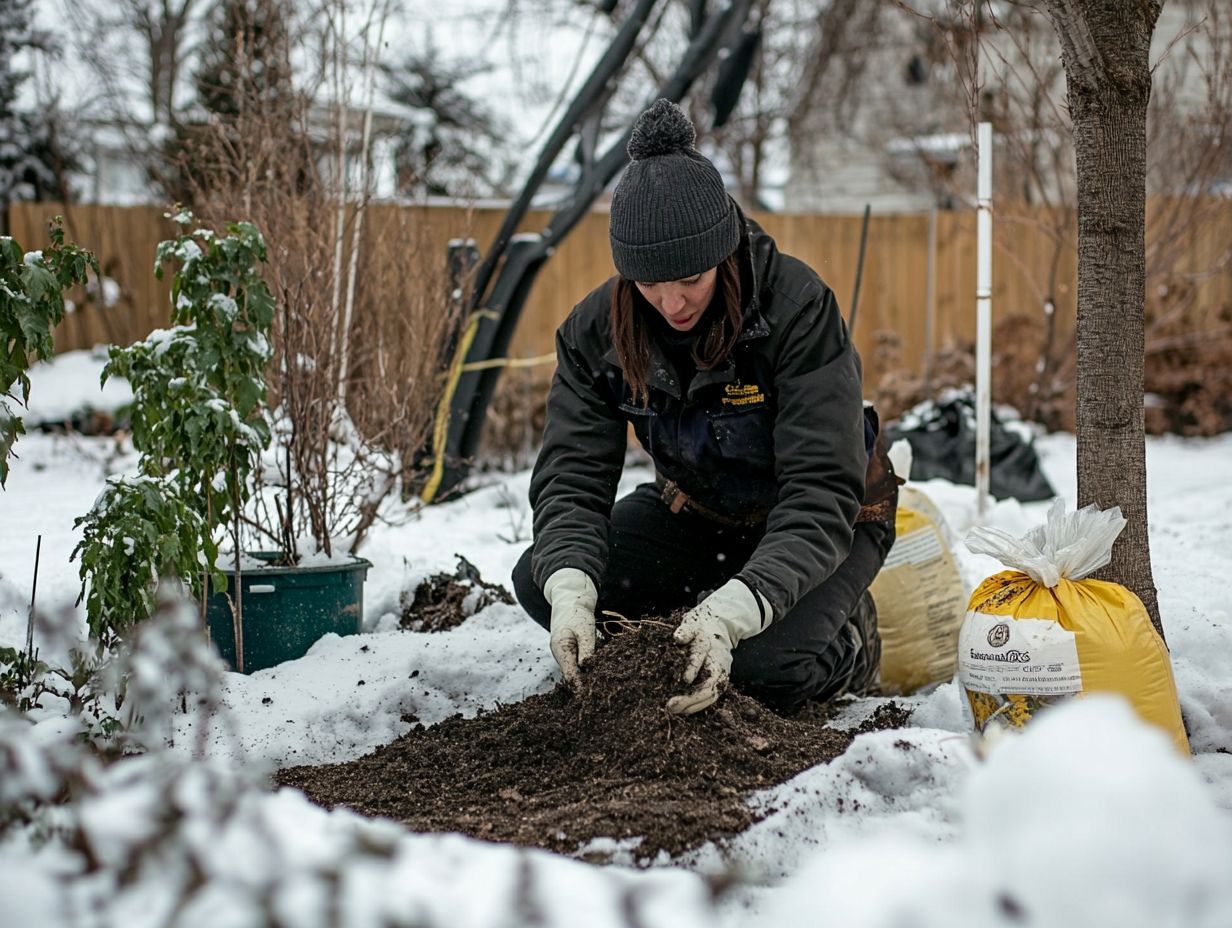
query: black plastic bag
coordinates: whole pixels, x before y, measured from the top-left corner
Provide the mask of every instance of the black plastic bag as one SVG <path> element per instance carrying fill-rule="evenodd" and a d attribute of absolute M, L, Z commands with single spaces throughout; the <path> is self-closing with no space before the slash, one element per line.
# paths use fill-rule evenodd
<path fill-rule="evenodd" d="M 974 394 L 970 391 L 951 391 L 936 402 L 926 402 L 905 413 L 901 419 L 885 425 L 885 436 L 887 443 L 906 438 L 912 449 L 911 480 L 942 478 L 958 484 L 974 485 L 976 429 Z M 990 422 L 990 494 L 997 499 L 1014 498 L 1024 502 L 1046 500 L 1057 495 L 1042 471 L 1037 454 L 1030 440 L 1008 427 L 993 411 Z"/>

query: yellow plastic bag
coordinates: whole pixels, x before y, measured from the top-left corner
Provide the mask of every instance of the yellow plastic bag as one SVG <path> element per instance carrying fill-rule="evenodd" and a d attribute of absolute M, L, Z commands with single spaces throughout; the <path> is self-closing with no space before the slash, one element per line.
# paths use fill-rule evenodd
<path fill-rule="evenodd" d="M 900 491 L 896 520 L 896 538 L 885 562 L 870 588 L 877 607 L 879 633 L 881 638 L 880 689 L 884 695 L 904 695 L 931 683 L 949 680 L 955 673 L 958 635 L 964 617 L 965 589 L 950 548 L 949 532 L 940 511 L 926 493 L 906 485 Z M 897 473 L 909 474 L 911 457 L 900 458 L 902 440 L 889 449 Z"/>
<path fill-rule="evenodd" d="M 1012 569 L 990 576 L 972 593 L 959 638 L 958 673 L 968 723 L 978 732 L 993 724 L 1021 728 L 1040 707 L 1090 692 L 1111 692 L 1124 695 L 1141 718 L 1165 731 L 1183 753 L 1189 753 L 1168 652 L 1152 624 L 1141 601 L 1124 586 L 1086 578 L 1110 561 L 1112 544 L 1125 524 L 1118 507 L 1102 512 L 1091 506 L 1067 515 L 1060 499 L 1050 508 L 1047 524 L 1018 539 L 997 529 L 974 528 L 965 539 L 971 551 L 992 555 Z"/>

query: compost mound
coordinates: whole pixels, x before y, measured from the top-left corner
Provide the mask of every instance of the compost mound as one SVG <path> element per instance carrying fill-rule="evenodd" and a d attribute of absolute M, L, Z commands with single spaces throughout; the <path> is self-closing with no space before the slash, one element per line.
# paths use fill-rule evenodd
<path fill-rule="evenodd" d="M 468 719 L 456 716 L 429 727 L 418 726 L 396 741 L 348 764 L 287 768 L 276 775 L 280 783 L 301 789 L 316 803 L 399 820 L 417 832 L 459 832 L 480 838 L 577 854 L 594 838 L 641 839 L 632 850 L 637 859 L 652 860 L 662 851 L 675 856 L 711 841 L 718 843 L 747 829 L 759 816 L 746 802 L 749 795 L 842 754 L 858 733 L 904 726 L 910 714 L 890 702 L 855 731 L 829 727 L 827 707 L 812 706 L 790 718 L 778 715 L 755 700 L 729 690 L 714 707 L 690 717 L 671 716 L 663 705 L 680 690 L 685 653 L 671 638 L 671 624 L 643 624 L 608 641 L 584 667 L 583 685 L 576 694 L 562 684 L 554 691 Z"/>
<path fill-rule="evenodd" d="M 404 629 L 417 632 L 440 632 L 455 628 L 472 615 L 494 603 L 513 604 L 513 598 L 501 585 L 484 581 L 476 567 L 460 555 L 456 555 L 458 566 L 454 574 L 441 573 L 433 574 L 421 582 L 410 597 L 402 596 L 399 626 Z"/>

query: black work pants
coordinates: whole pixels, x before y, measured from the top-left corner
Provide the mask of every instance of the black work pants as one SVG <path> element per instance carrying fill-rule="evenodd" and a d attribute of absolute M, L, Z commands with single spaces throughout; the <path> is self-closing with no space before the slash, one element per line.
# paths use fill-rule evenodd
<path fill-rule="evenodd" d="M 732 683 L 735 687 L 776 707 L 787 710 L 809 699 L 827 699 L 844 691 L 860 658 L 860 640 L 869 636 L 849 629 L 853 619 L 868 621 L 872 603 L 867 591 L 894 539 L 893 522 L 857 524 L 851 552 L 830 577 L 800 599 L 788 614 L 775 620 L 765 631 L 740 643 L 733 653 Z M 738 573 L 752 554 L 764 532 L 762 527 L 729 527 L 689 512 L 671 513 L 654 484 L 644 484 L 614 504 L 607 570 L 600 584 L 598 610 L 610 610 L 631 619 L 666 615 L 677 609 L 690 607 Z M 513 571 L 513 583 L 519 603 L 539 625 L 550 628 L 550 606 L 531 576 L 531 549 L 526 550 Z"/>

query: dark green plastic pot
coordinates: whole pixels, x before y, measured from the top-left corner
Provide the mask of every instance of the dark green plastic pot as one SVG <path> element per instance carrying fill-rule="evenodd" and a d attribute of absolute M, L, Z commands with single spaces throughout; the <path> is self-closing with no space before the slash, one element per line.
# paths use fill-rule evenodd
<path fill-rule="evenodd" d="M 244 672 L 249 673 L 303 656 L 314 643 L 326 634 L 350 635 L 360 632 L 363 612 L 362 588 L 371 562 L 354 556 L 350 562 L 323 566 L 297 567 L 270 566 L 241 572 Z M 229 667 L 236 668 L 233 618 L 226 593 L 211 589 L 207 604 L 207 620 L 212 640 Z M 252 552 L 250 556 L 269 562 L 280 559 L 278 552 Z M 234 583 L 234 575 L 228 575 L 229 589 Z"/>

